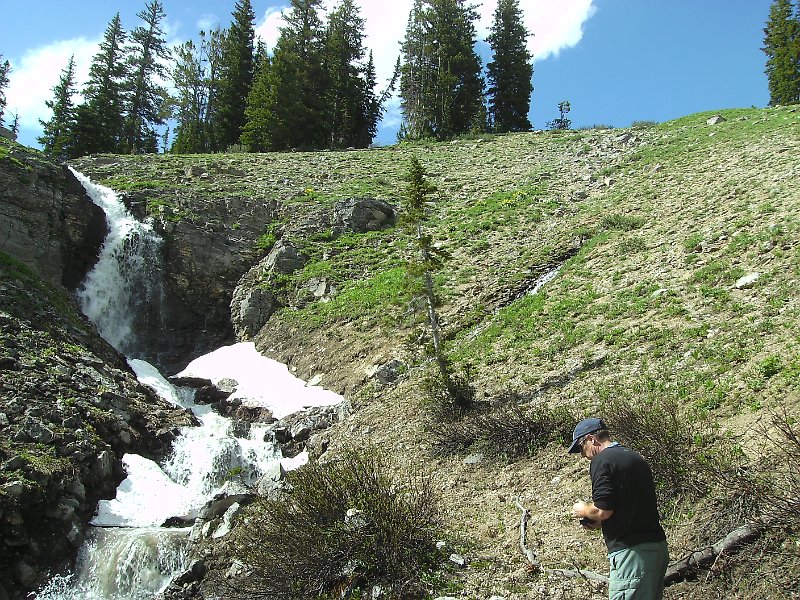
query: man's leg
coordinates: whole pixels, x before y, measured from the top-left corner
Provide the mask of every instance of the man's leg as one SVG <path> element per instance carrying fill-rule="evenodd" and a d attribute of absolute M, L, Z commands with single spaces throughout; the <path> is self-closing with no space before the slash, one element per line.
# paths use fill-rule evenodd
<path fill-rule="evenodd" d="M 610 567 L 609 600 L 657 600 L 662 597 L 663 589 L 663 578 L 668 564 L 668 555 L 666 542 L 654 542 L 641 544 L 609 554 Z"/>

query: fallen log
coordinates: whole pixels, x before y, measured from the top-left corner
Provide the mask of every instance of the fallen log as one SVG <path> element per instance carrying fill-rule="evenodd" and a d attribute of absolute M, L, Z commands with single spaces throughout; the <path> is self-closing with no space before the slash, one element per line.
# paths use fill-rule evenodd
<path fill-rule="evenodd" d="M 761 535 L 765 527 L 763 523 L 751 523 L 742 526 L 731 532 L 714 544 L 705 548 L 693 551 L 684 557 L 669 564 L 664 580 L 665 586 L 682 581 L 705 566 L 711 564 L 722 554 L 736 550 L 740 546 L 755 540 Z"/>

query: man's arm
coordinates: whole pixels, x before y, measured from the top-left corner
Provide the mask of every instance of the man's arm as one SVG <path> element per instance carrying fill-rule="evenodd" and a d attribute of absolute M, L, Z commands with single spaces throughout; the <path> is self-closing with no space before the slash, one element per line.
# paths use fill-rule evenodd
<path fill-rule="evenodd" d="M 581 501 L 577 501 L 572 508 L 572 516 L 577 519 L 586 518 L 597 523 L 601 523 L 611 517 L 614 513 L 614 511 L 609 509 L 602 509 L 597 507 L 592 503 L 588 503 Z"/>

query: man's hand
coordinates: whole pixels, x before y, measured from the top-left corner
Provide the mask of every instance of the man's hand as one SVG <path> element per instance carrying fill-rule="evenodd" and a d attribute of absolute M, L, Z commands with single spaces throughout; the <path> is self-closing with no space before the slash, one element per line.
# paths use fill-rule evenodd
<path fill-rule="evenodd" d="M 590 505 L 585 502 L 581 501 L 577 501 L 572 508 L 572 516 L 577 519 L 588 518 L 587 510 L 589 509 Z"/>
<path fill-rule="evenodd" d="M 602 525 L 601 522 L 591 520 L 586 517 L 584 517 L 578 520 L 580 524 L 584 529 L 595 530 L 600 529 Z"/>
<path fill-rule="evenodd" d="M 613 514 L 613 510 L 606 510 L 597 508 L 594 504 L 587 503 L 582 501 L 577 501 L 572 508 L 572 516 L 579 520 L 582 526 L 589 529 L 597 529 L 601 527 L 602 521 L 606 520 Z"/>

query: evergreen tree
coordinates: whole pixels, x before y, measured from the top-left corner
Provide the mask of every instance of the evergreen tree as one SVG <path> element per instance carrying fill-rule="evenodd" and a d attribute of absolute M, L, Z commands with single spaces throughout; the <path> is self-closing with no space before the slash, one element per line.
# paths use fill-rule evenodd
<path fill-rule="evenodd" d="M 378 124 L 384 112 L 383 107 L 394 89 L 396 80 L 399 75 L 399 58 L 392 78 L 387 87 L 379 97 L 374 92 L 377 83 L 373 55 L 370 50 L 363 81 L 363 92 L 360 96 L 363 103 L 356 125 L 354 146 L 362 148 L 368 147 L 372 142 L 377 134 Z"/>
<path fill-rule="evenodd" d="M 164 79 L 167 74 L 166 62 L 170 56 L 161 27 L 165 14 L 160 0 L 151 0 L 146 5 L 144 10 L 136 15 L 144 22 L 144 26 L 136 27 L 131 34 L 132 48 L 128 60 L 128 78 L 126 86 L 129 96 L 124 133 L 124 150 L 132 153 L 157 151 L 158 136 L 154 126 L 165 123 L 165 108 L 168 104 L 168 95 L 165 88 L 156 82 L 156 78 Z"/>
<path fill-rule="evenodd" d="M 474 24 L 478 17 L 475 8 L 466 4 L 466 0 L 416 0 L 410 15 L 402 50 L 404 63 L 401 69 L 401 93 L 404 116 L 403 135 L 412 138 L 432 135 L 442 140 L 477 129 L 481 130 L 486 127 L 482 119 L 484 100 L 484 83 L 481 73 L 481 61 L 474 49 L 476 35 Z"/>
<path fill-rule="evenodd" d="M 527 131 L 531 129 L 531 124 L 528 118 L 531 96 L 533 89 L 532 81 L 533 71 L 532 56 L 528 50 L 526 43 L 529 33 L 524 26 L 518 0 L 499 0 L 494 16 L 494 21 L 487 40 L 493 51 L 493 60 L 487 64 L 487 71 L 489 103 L 489 115 L 493 129 L 498 132 Z"/>
<path fill-rule="evenodd" d="M 172 151 L 178 153 L 200 153 L 207 150 L 207 138 L 205 128 L 205 114 L 208 102 L 208 91 L 202 54 L 203 46 L 198 47 L 190 40 L 174 49 L 173 83 L 177 92 L 176 105 L 176 115 L 177 124 Z"/>
<path fill-rule="evenodd" d="M 19 118 L 19 114 L 14 112 L 13 117 L 13 118 L 10 129 L 14 136 L 16 137 L 19 132 L 19 125 L 20 127 Z"/>
<path fill-rule="evenodd" d="M 253 85 L 248 96 L 245 112 L 246 122 L 240 139 L 241 143 L 254 152 L 262 152 L 269 149 L 268 144 L 270 137 L 269 123 L 271 114 L 269 110 L 270 88 L 270 59 L 263 45 L 259 41 L 259 47 L 256 53 L 256 72 Z"/>
<path fill-rule="evenodd" d="M 368 65 L 364 64 L 365 51 L 363 45 L 364 21 L 354 0 L 341 0 L 329 17 L 325 39 L 325 68 L 329 84 L 325 100 L 327 111 L 326 121 L 329 125 L 329 147 L 338 148 L 360 145 L 367 136 L 365 131 L 368 127 L 366 112 L 374 95 L 373 88 L 368 88 L 367 75 Z M 371 84 L 374 86 L 374 64 Z"/>
<path fill-rule="evenodd" d="M 42 145 L 44 153 L 59 158 L 66 158 L 72 142 L 72 129 L 74 124 L 75 112 L 72 97 L 75 93 L 75 63 L 73 54 L 62 73 L 58 83 L 53 89 L 53 99 L 45 102 L 46 106 L 51 109 L 53 113 L 51 119 L 47 122 L 40 120 L 43 127 L 43 134 L 36 139 Z"/>
<path fill-rule="evenodd" d="M 425 100 L 431 95 L 429 91 L 432 79 L 431 68 L 431 54 L 428 43 L 429 35 L 425 25 L 425 15 L 423 0 L 415 0 L 409 15 L 405 36 L 401 46 L 402 61 L 400 86 L 401 106 L 404 117 L 399 136 L 400 138 L 417 139 L 433 135 L 433 116 Z"/>
<path fill-rule="evenodd" d="M 250 0 L 237 0 L 231 25 L 224 38 L 221 56 L 219 79 L 217 85 L 216 110 L 213 123 L 215 150 L 223 150 L 238 142 L 245 122 L 246 99 L 253 85 L 255 69 L 254 48 L 255 32 L 254 28 L 255 16 Z"/>
<path fill-rule="evenodd" d="M 764 45 L 762 49 L 768 57 L 765 70 L 768 80 L 771 106 L 793 104 L 800 102 L 800 17 L 795 12 L 795 8 L 791 0 L 774 0 L 770 8 L 768 20 L 764 29 Z"/>
<path fill-rule="evenodd" d="M 474 399 L 474 389 L 464 378 L 453 374 L 449 359 L 445 350 L 440 328 L 437 306 L 437 296 L 433 277 L 433 273 L 442 269 L 444 260 L 448 257 L 447 253 L 436 245 L 429 232 L 430 210 L 430 198 L 437 189 L 426 180 L 427 174 L 416 156 L 412 156 L 405 177 L 407 184 L 401 224 L 409 236 L 416 255 L 408 261 L 406 268 L 411 293 L 415 300 L 422 299 L 426 308 L 426 321 L 432 341 L 434 355 L 438 369 L 438 377 L 434 384 L 429 386 L 429 391 L 435 394 L 449 413 L 471 409 Z"/>
<path fill-rule="evenodd" d="M 207 63 L 205 70 L 205 83 L 207 102 L 204 119 L 205 146 L 210 150 L 215 150 L 219 148 L 215 131 L 215 124 L 219 122 L 219 89 L 223 68 L 223 50 L 227 34 L 226 31 L 217 26 L 206 35 L 204 31 L 200 31 L 202 53 Z"/>
<path fill-rule="evenodd" d="M 93 57 L 88 80 L 83 92 L 84 102 L 77 108 L 74 135 L 74 145 L 70 152 L 72 157 L 101 152 L 120 152 L 124 126 L 123 106 L 124 100 L 123 82 L 125 77 L 124 46 L 126 34 L 122 27 L 119 12 L 109 23 L 100 46 L 100 52 Z"/>
<path fill-rule="evenodd" d="M 5 91 L 9 82 L 9 74 L 11 71 L 11 67 L 9 61 L 0 62 L 0 127 L 3 123 L 3 118 L 7 103 Z M 2 54 L 0 54 L 0 59 L 2 59 Z"/>
<path fill-rule="evenodd" d="M 266 107 L 268 139 L 263 141 L 263 146 L 275 150 L 283 150 L 296 147 L 311 148 L 323 148 L 329 139 L 329 127 L 325 120 L 324 94 L 327 87 L 327 79 L 323 66 L 323 26 L 318 14 L 322 0 L 291 0 L 291 10 L 284 17 L 285 22 L 276 45 L 269 74 L 269 95 Z"/>

